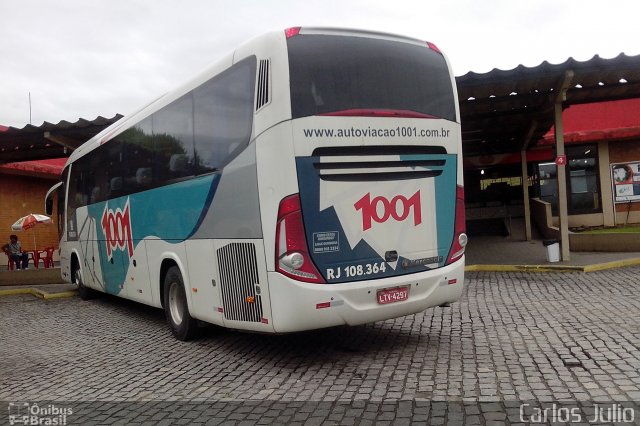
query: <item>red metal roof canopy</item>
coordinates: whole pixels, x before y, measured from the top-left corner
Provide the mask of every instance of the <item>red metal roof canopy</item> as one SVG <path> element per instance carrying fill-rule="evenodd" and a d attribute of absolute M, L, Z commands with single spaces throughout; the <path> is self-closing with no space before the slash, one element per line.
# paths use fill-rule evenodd
<path fill-rule="evenodd" d="M 563 105 L 565 108 L 571 105 L 635 98 L 640 98 L 640 55 L 632 56 L 622 54 L 607 60 L 596 55 L 588 61 L 578 61 L 572 58 L 560 64 L 551 64 L 546 61 L 535 67 L 519 66 L 511 70 L 494 70 L 481 74 L 471 72 L 457 78 L 457 82 L 462 124 L 463 149 L 465 156 L 479 156 L 515 152 L 537 143 L 549 131 L 554 121 L 554 105 L 562 84 L 568 75 L 572 75 Z"/>

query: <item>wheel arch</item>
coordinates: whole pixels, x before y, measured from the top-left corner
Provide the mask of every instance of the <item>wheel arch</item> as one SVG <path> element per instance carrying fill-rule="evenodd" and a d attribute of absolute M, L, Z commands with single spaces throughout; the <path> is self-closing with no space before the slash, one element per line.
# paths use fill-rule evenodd
<path fill-rule="evenodd" d="M 76 250 L 75 249 L 71 251 L 70 260 L 70 265 L 71 269 L 70 270 L 71 282 L 75 284 L 75 276 L 76 266 L 81 267 L 82 267 L 82 265 L 80 261 L 80 257 Z"/>
<path fill-rule="evenodd" d="M 165 253 L 162 257 L 160 268 L 159 279 L 156 287 L 159 288 L 160 303 L 163 309 L 165 297 L 164 290 L 164 282 L 167 273 L 171 267 L 176 266 L 179 270 L 182 277 L 188 307 L 190 311 L 192 311 L 191 290 L 187 273 L 186 272 L 186 266 L 175 253 Z"/>

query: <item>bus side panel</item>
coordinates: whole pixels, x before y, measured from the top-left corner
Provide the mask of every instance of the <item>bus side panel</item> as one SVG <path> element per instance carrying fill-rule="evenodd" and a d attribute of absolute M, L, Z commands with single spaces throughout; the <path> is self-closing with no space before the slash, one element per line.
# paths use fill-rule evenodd
<path fill-rule="evenodd" d="M 127 294 L 130 299 L 147 304 L 153 304 L 154 292 L 158 290 L 152 286 L 149 280 L 149 270 L 147 252 L 147 241 L 141 241 L 137 246 L 132 257 L 128 261 L 127 274 L 125 284 L 127 288 Z"/>
<path fill-rule="evenodd" d="M 111 269 L 108 271 L 103 271 L 100 259 L 107 254 L 101 252 L 100 242 L 97 233 L 97 225 L 95 217 L 90 214 L 89 208 L 85 207 L 77 208 L 72 214 L 67 224 L 68 228 L 67 236 L 69 241 L 70 251 L 69 255 L 75 253 L 79 261 L 83 276 L 83 284 L 87 287 L 104 292 L 125 296 L 121 292 L 122 287 L 118 286 L 111 289 L 106 287 L 106 282 L 114 273 L 119 274 L 123 269 L 119 257 L 111 259 Z M 103 272 L 107 273 L 106 277 Z"/>
<path fill-rule="evenodd" d="M 256 166 L 256 144 L 252 143 L 236 158 L 230 163 L 224 167 L 211 205 L 200 223 L 198 228 L 190 238 L 196 239 L 205 238 L 262 238 L 262 230 L 260 218 L 260 207 L 258 195 L 258 188 Z"/>
<path fill-rule="evenodd" d="M 154 289 L 152 292 L 153 296 L 151 305 L 157 307 L 162 307 L 162 301 L 161 297 L 164 277 L 161 276 L 161 268 L 164 261 L 169 262 L 175 265 L 179 268 L 183 279 L 188 307 L 190 312 L 193 310 L 191 284 L 187 260 L 187 251 L 184 242 L 179 242 L 173 243 L 157 239 L 148 239 L 146 243 L 148 259 L 149 277 L 150 286 Z"/>
<path fill-rule="evenodd" d="M 156 261 L 158 254 L 175 253 L 182 242 L 195 232 L 215 192 L 220 175 L 212 174 L 141 192 L 128 195 L 89 205 L 86 209 L 78 209 L 78 212 L 89 212 L 84 218 L 78 216 L 77 229 L 83 251 L 89 251 L 84 248 L 84 241 L 94 241 L 93 245 L 87 247 L 92 251 L 83 257 L 96 264 L 90 268 L 95 272 L 96 283 L 108 293 L 125 297 L 130 297 L 147 303 L 160 298 L 153 295 L 146 297 L 145 293 L 154 293 L 139 282 L 145 280 L 146 259 Z M 164 251 L 158 252 L 156 241 L 163 242 Z M 184 255 L 180 252 L 179 258 L 184 260 Z M 128 292 L 136 293 L 131 296 Z"/>
<path fill-rule="evenodd" d="M 195 318 L 218 325 L 223 325 L 223 315 L 220 309 L 222 305 L 220 297 L 219 284 L 219 280 L 217 272 L 218 266 L 215 256 L 213 239 L 193 239 L 186 241 L 187 262 L 189 267 L 190 287 L 184 290 L 191 293 L 192 299 L 190 314 Z"/>
<path fill-rule="evenodd" d="M 263 134 L 256 142 L 257 158 L 258 188 L 259 187 L 262 224 L 264 239 L 264 246 L 267 271 L 275 271 L 275 238 L 279 203 L 284 197 L 299 192 L 296 171 L 295 158 L 291 136 L 291 122 L 287 121 L 279 124 Z"/>
<path fill-rule="evenodd" d="M 189 266 L 189 280 L 184 283 L 190 299 L 190 313 L 194 318 L 214 324 L 231 328 L 267 332 L 273 332 L 271 317 L 271 304 L 269 296 L 266 267 L 264 258 L 263 241 L 259 239 L 203 239 L 185 241 L 186 259 Z"/>
<path fill-rule="evenodd" d="M 71 270 L 71 265 L 70 258 L 71 248 L 70 243 L 68 243 L 64 235 L 60 242 L 59 256 L 60 268 L 60 273 L 63 280 L 68 283 L 72 283 Z"/>

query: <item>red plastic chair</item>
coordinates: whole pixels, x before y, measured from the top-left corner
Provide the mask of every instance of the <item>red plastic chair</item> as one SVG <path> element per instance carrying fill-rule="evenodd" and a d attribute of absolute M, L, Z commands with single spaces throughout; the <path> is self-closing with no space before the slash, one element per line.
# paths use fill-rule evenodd
<path fill-rule="evenodd" d="M 28 257 L 27 265 L 28 267 L 28 262 L 31 261 L 36 269 L 38 269 L 39 259 L 39 251 L 35 250 L 31 251 L 27 251 Z"/>
<path fill-rule="evenodd" d="M 15 263 L 13 259 L 11 257 L 8 251 L 5 250 L 4 252 L 8 259 L 7 270 L 11 271 L 15 269 Z"/>
<path fill-rule="evenodd" d="M 54 266 L 53 255 L 54 249 L 53 247 L 49 247 L 42 250 L 37 251 L 34 260 L 35 267 L 38 268 L 40 259 L 42 260 L 44 268 L 53 268 Z"/>

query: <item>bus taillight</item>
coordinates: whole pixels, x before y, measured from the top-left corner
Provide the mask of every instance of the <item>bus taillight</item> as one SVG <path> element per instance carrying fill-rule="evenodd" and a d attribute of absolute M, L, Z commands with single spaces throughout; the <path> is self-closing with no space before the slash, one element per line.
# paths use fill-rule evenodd
<path fill-rule="evenodd" d="M 301 27 L 293 27 L 285 29 L 285 35 L 287 39 L 288 39 L 295 36 L 299 34 L 301 30 Z"/>
<path fill-rule="evenodd" d="M 433 43 L 429 42 L 427 42 L 427 46 L 432 50 L 438 53 L 442 54 L 441 50 Z"/>
<path fill-rule="evenodd" d="M 308 252 L 302 217 L 299 194 L 293 194 L 281 200 L 278 211 L 278 215 L 276 231 L 276 270 L 281 273 L 291 278 L 302 281 L 314 283 L 326 283 L 313 263 Z"/>
<path fill-rule="evenodd" d="M 466 230 L 465 217 L 464 188 L 461 186 L 456 186 L 456 193 L 455 221 L 454 230 L 454 238 L 447 260 L 446 264 L 449 264 L 459 259 L 464 253 L 468 238 L 465 232 Z"/>

